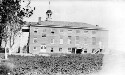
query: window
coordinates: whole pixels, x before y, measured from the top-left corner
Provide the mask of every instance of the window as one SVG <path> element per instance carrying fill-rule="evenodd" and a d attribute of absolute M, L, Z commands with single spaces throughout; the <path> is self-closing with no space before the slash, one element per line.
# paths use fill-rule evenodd
<path fill-rule="evenodd" d="M 46 32 L 46 29 L 43 29 L 43 32 Z"/>
<path fill-rule="evenodd" d="M 54 44 L 54 38 L 51 39 L 51 44 Z"/>
<path fill-rule="evenodd" d="M 41 45 L 41 49 L 46 49 L 46 45 Z"/>
<path fill-rule="evenodd" d="M 71 36 L 68 36 L 68 39 L 71 39 Z"/>
<path fill-rule="evenodd" d="M 96 34 L 96 31 L 92 31 L 92 34 Z"/>
<path fill-rule="evenodd" d="M 37 39 L 36 36 L 33 40 L 33 43 L 37 43 Z"/>
<path fill-rule="evenodd" d="M 84 44 L 87 44 L 88 42 L 88 37 L 84 37 Z"/>
<path fill-rule="evenodd" d="M 43 46 L 41 46 L 41 49 L 43 49 Z"/>
<path fill-rule="evenodd" d="M 63 36 L 60 36 L 60 44 L 63 44 Z"/>
<path fill-rule="evenodd" d="M 71 44 L 71 36 L 68 36 L 68 44 Z"/>
<path fill-rule="evenodd" d="M 76 40 L 79 40 L 79 36 L 76 36 Z"/>
<path fill-rule="evenodd" d="M 46 37 L 46 34 L 44 33 L 42 33 L 42 37 Z"/>
<path fill-rule="evenodd" d="M 92 37 L 92 45 L 96 45 L 96 37 Z"/>
<path fill-rule="evenodd" d="M 84 30 L 84 33 L 88 33 L 88 30 Z"/>
<path fill-rule="evenodd" d="M 70 29 L 67 31 L 71 32 L 73 30 Z"/>
<path fill-rule="evenodd" d="M 80 30 L 76 30 L 76 33 L 80 33 Z"/>
<path fill-rule="evenodd" d="M 55 33 L 55 29 L 51 29 L 51 33 L 54 34 Z"/>
<path fill-rule="evenodd" d="M 34 47 L 33 50 L 37 50 L 37 47 Z"/>
<path fill-rule="evenodd" d="M 62 51 L 62 48 L 59 48 L 59 51 Z"/>
<path fill-rule="evenodd" d="M 38 28 L 35 28 L 34 31 L 34 33 L 37 33 L 38 32 Z"/>
<path fill-rule="evenodd" d="M 84 53 L 87 53 L 87 49 L 84 49 Z"/>
<path fill-rule="evenodd" d="M 60 28 L 60 32 L 63 32 L 65 30 L 61 29 Z"/>
<path fill-rule="evenodd" d="M 70 48 L 68 48 L 68 52 L 72 52 L 72 49 Z"/>
<path fill-rule="evenodd" d="M 53 52 L 53 48 L 51 48 L 51 52 Z"/>
<path fill-rule="evenodd" d="M 92 49 L 92 53 L 96 52 L 95 51 L 95 49 Z"/>
<path fill-rule="evenodd" d="M 78 43 L 79 45 L 79 36 L 76 36 L 76 41 L 75 39 L 77 45 Z"/>

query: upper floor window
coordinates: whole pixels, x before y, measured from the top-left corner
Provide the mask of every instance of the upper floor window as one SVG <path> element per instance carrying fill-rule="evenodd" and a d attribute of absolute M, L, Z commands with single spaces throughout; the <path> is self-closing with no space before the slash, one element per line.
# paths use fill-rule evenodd
<path fill-rule="evenodd" d="M 76 40 L 79 40 L 79 36 L 76 36 Z"/>
<path fill-rule="evenodd" d="M 79 36 L 76 36 L 76 44 L 79 44 Z"/>
<path fill-rule="evenodd" d="M 88 37 L 84 37 L 84 44 L 87 44 L 88 42 Z"/>
<path fill-rule="evenodd" d="M 96 31 L 92 31 L 92 34 L 96 34 Z"/>
<path fill-rule="evenodd" d="M 60 44 L 63 44 L 63 36 L 60 36 Z"/>
<path fill-rule="evenodd" d="M 37 39 L 36 36 L 33 40 L 33 43 L 37 43 Z"/>
<path fill-rule="evenodd" d="M 68 36 L 68 44 L 71 44 L 71 36 Z"/>
<path fill-rule="evenodd" d="M 55 29 L 53 27 L 51 30 L 52 35 L 53 34 L 55 33 Z"/>
<path fill-rule="evenodd" d="M 54 38 L 51 39 L 51 44 L 54 44 Z"/>
<path fill-rule="evenodd" d="M 59 51 L 62 51 L 62 48 L 59 48 Z"/>
<path fill-rule="evenodd" d="M 80 30 L 76 30 L 76 33 L 80 33 Z"/>
<path fill-rule="evenodd" d="M 96 45 L 96 37 L 92 37 L 92 45 Z"/>
<path fill-rule="evenodd" d="M 88 33 L 88 30 L 84 30 L 84 33 Z"/>
<path fill-rule="evenodd" d="M 46 32 L 46 29 L 43 29 L 43 32 Z"/>
<path fill-rule="evenodd" d="M 34 33 L 37 33 L 38 32 L 38 28 L 35 28 L 34 31 Z"/>
<path fill-rule="evenodd" d="M 68 32 L 72 32 L 72 29 L 68 29 Z"/>
<path fill-rule="evenodd" d="M 42 33 L 42 37 L 46 37 L 46 34 L 44 33 Z"/>
<path fill-rule="evenodd" d="M 61 29 L 60 28 L 60 32 L 63 32 L 65 30 Z"/>
<path fill-rule="evenodd" d="M 33 47 L 33 50 L 37 50 L 37 47 Z"/>

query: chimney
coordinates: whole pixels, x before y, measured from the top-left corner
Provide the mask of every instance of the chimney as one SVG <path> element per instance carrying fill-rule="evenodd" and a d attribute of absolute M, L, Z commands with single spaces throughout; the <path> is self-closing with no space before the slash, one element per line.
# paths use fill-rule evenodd
<path fill-rule="evenodd" d="M 41 24 L 41 17 L 39 17 L 38 20 L 38 24 Z"/>
<path fill-rule="evenodd" d="M 95 25 L 98 27 L 99 27 L 99 25 Z"/>

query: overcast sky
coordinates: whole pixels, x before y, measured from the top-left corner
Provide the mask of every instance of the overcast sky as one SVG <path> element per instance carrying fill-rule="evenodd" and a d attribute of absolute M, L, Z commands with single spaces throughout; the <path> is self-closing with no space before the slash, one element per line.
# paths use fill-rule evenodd
<path fill-rule="evenodd" d="M 107 29 L 108 31 L 109 29 L 109 49 L 115 49 L 125 51 L 125 18 L 125 1 L 121 0 L 88 0 L 83 0 L 85 1 L 79 0 L 51 0 L 51 2 L 50 9 L 51 9 L 53 13 L 52 18 L 53 21 L 64 21 L 79 22 L 88 23 L 94 25 L 98 25 Z M 44 21 L 46 18 L 46 12 L 49 8 L 49 0 L 32 0 L 31 5 L 32 7 L 36 7 L 36 10 L 35 10 L 33 15 L 29 18 L 25 18 L 24 20 L 32 22 L 36 22 L 38 21 L 38 17 L 42 17 L 40 18 Z M 23 5 L 25 5 L 24 3 Z"/>

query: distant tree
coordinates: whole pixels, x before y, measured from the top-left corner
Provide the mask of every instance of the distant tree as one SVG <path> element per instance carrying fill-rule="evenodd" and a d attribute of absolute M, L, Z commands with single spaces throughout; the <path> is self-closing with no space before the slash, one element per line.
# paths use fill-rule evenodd
<path fill-rule="evenodd" d="M 11 39 L 13 38 L 14 41 L 14 35 L 19 31 L 20 31 L 24 23 L 23 19 L 24 17 L 28 17 L 32 16 L 34 9 L 35 11 L 35 7 L 32 9 L 30 6 L 31 0 L 25 0 L 25 1 L 23 0 L 24 1 L 20 0 L 1 0 L 0 3 L 0 35 L 1 35 L 0 37 L 2 40 L 3 38 L 6 44 L 4 45 L 6 45 L 9 40 L 10 45 L 10 49 L 11 48 L 13 44 L 11 43 L 12 41 Z M 26 3 L 24 2 L 26 1 L 28 2 L 26 6 L 23 8 L 21 8 L 21 4 L 22 2 Z"/>

